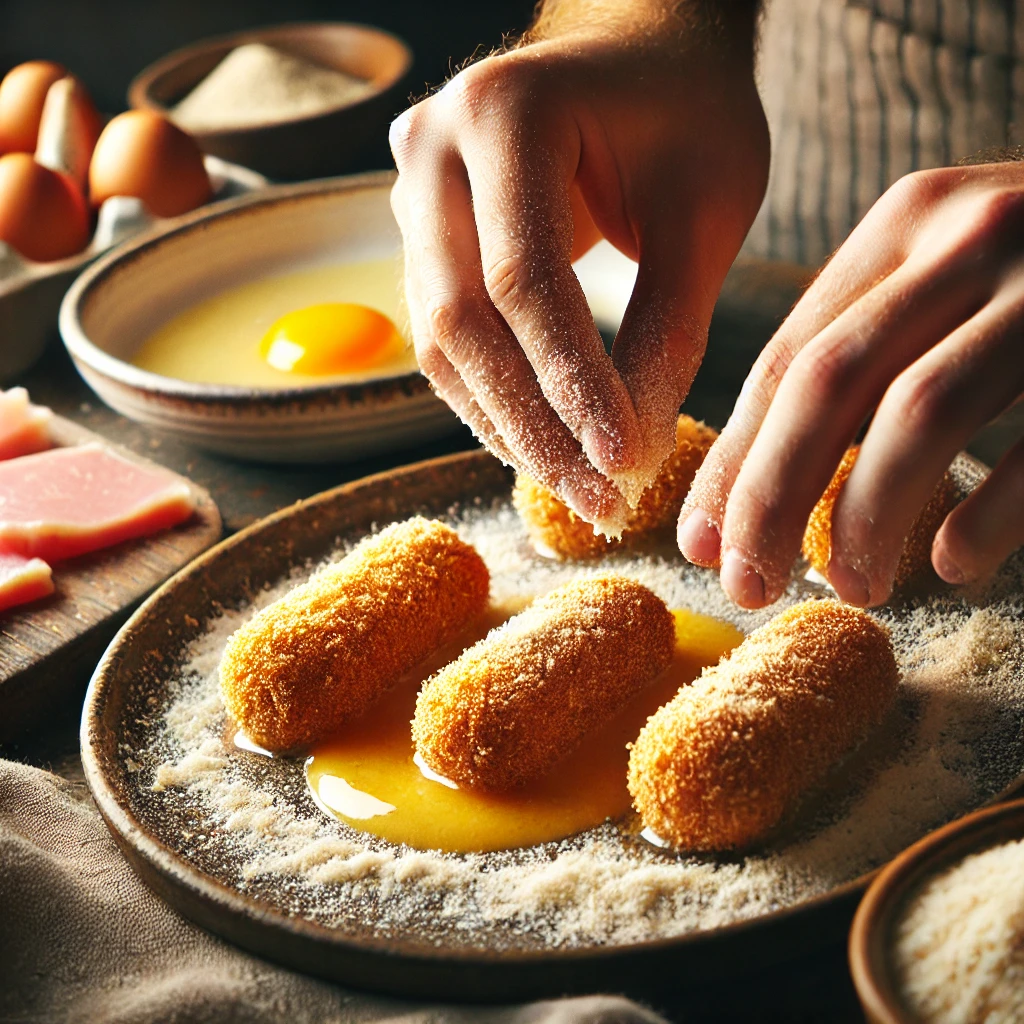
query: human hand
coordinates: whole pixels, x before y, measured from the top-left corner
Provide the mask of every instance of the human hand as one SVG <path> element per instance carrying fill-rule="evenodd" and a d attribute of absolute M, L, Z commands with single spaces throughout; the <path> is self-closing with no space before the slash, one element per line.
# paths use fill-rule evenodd
<path fill-rule="evenodd" d="M 623 5 L 610 0 L 604 20 L 587 4 L 586 24 L 554 23 L 547 38 L 476 63 L 395 121 L 390 138 L 399 174 L 391 202 L 404 237 L 406 291 L 417 358 L 434 387 L 494 453 L 549 487 L 584 518 L 614 530 L 636 498 L 674 447 L 676 416 L 703 355 L 707 324 L 723 279 L 760 204 L 767 178 L 768 133 L 752 77 L 752 17 L 746 45 L 719 30 L 698 32 L 666 12 L 680 5 L 662 0 Z M 602 235 L 640 264 L 636 286 L 611 356 L 606 353 L 571 263 Z"/>
<path fill-rule="evenodd" d="M 679 519 L 679 546 L 696 564 L 721 564 L 722 587 L 737 604 L 753 609 L 777 600 L 786 584 L 810 513 L 855 434 L 874 411 L 855 464 L 832 513 L 832 552 L 827 576 L 840 597 L 857 605 L 877 605 L 888 598 L 905 536 L 955 455 L 981 427 L 1022 397 L 1024 389 L 1024 164 L 1004 163 L 918 172 L 901 179 L 879 200 L 823 270 L 755 363 L 728 423 L 697 476 Z M 941 578 L 955 585 L 988 576 L 1024 539 L 1024 441 L 1005 456 L 986 480 L 946 518 L 934 541 L 931 561 Z"/>

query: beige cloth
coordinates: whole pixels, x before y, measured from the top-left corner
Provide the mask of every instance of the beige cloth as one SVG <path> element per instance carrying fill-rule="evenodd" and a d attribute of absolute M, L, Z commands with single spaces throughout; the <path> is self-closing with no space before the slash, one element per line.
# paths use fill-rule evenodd
<path fill-rule="evenodd" d="M 181 918 L 143 885 L 118 851 L 85 790 L 42 770 L 0 759 L 0 1021 L 141 1024 L 174 1022 L 324 1024 L 372 1021 L 417 1024 L 662 1024 L 662 1018 L 623 998 L 595 996 L 500 1008 L 427 1006 L 388 1000 L 345 990 L 266 963 L 229 946 Z"/>
<path fill-rule="evenodd" d="M 769 190 L 745 245 L 748 254 L 816 266 L 838 247 L 879 196 L 900 177 L 914 170 L 949 165 L 982 149 L 1024 143 L 1024 0 L 766 0 L 760 43 L 759 82 L 773 141 Z"/>

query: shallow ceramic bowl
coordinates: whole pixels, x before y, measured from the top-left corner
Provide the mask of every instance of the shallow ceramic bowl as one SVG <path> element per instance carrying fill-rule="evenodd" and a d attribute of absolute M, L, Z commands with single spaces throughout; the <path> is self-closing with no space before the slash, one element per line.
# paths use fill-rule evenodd
<path fill-rule="evenodd" d="M 971 855 L 1003 843 L 1024 838 L 1024 799 L 980 810 L 938 829 L 910 847 L 878 874 L 859 905 L 850 934 L 849 945 L 850 967 L 860 1000 L 870 1024 L 920 1024 L 919 1019 L 907 1006 L 901 997 L 894 960 L 896 930 L 910 900 L 927 880 Z"/>
<path fill-rule="evenodd" d="M 131 197 L 115 196 L 102 203 L 92 239 L 84 250 L 65 259 L 41 263 L 25 259 L 8 245 L 0 242 L 0 385 L 28 370 L 40 358 L 55 327 L 61 300 L 68 287 L 79 273 L 112 246 L 144 230 L 166 223 L 150 214 L 139 200 Z M 263 189 L 268 183 L 265 177 L 249 169 L 207 155 L 205 161 L 213 189 L 213 202 Z"/>
<path fill-rule="evenodd" d="M 131 106 L 167 114 L 232 50 L 242 44 L 260 42 L 371 82 L 371 91 L 361 100 L 339 104 L 315 115 L 281 118 L 239 128 L 190 131 L 205 152 L 251 167 L 274 178 L 296 180 L 338 174 L 350 168 L 361 151 L 386 137 L 387 126 L 403 102 L 405 85 L 412 63 L 412 52 L 402 40 L 377 28 L 349 23 L 314 23 L 276 26 L 245 31 L 199 42 L 171 53 L 142 71 L 130 85 L 128 99 Z"/>
<path fill-rule="evenodd" d="M 308 463 L 357 459 L 434 439 L 459 427 L 457 419 L 432 392 L 419 371 L 352 384 L 329 384 L 280 389 L 202 384 L 168 378 L 136 367 L 129 361 L 145 338 L 182 310 L 224 290 L 251 280 L 306 266 L 385 258 L 399 254 L 401 239 L 388 202 L 393 173 L 383 172 L 295 185 L 282 185 L 190 215 L 168 230 L 147 234 L 96 262 L 68 291 L 60 312 L 60 330 L 71 357 L 87 382 L 108 405 L 129 417 L 211 451 L 251 460 Z"/>

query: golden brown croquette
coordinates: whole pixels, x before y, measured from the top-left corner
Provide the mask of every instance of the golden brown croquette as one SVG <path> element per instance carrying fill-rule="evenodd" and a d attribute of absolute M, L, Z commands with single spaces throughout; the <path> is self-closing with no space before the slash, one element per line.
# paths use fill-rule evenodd
<path fill-rule="evenodd" d="M 339 562 L 324 569 L 252 617 L 229 638 L 220 665 L 221 692 L 228 711 L 247 736 L 270 751 L 286 751 L 307 746 L 365 710 L 403 675 L 449 640 L 484 611 L 489 596 L 489 572 L 477 551 L 441 522 L 415 517 L 367 538 Z"/>
<path fill-rule="evenodd" d="M 641 497 L 637 508 L 630 512 L 621 538 L 614 540 L 595 533 L 594 528 L 570 509 L 552 492 L 529 476 L 520 474 L 517 478 L 512 498 L 534 544 L 563 558 L 581 559 L 595 557 L 619 545 L 660 530 L 674 526 L 687 493 L 697 471 L 717 436 L 715 429 L 682 414 L 677 421 L 677 447 L 663 465 L 654 481 Z"/>
<path fill-rule="evenodd" d="M 894 577 L 894 589 L 900 589 L 931 574 L 931 550 L 935 536 L 946 517 L 962 499 L 963 495 L 950 473 L 946 472 L 929 501 L 910 528 Z M 809 517 L 802 544 L 803 555 L 819 573 L 826 577 L 831 553 L 831 520 L 833 508 L 857 458 L 860 446 L 853 446 L 846 451 L 831 481 Z"/>
<path fill-rule="evenodd" d="M 679 849 L 712 852 L 746 846 L 764 836 L 817 782 L 883 718 L 896 692 L 897 670 L 888 632 L 869 613 L 833 600 L 806 601 L 780 613 L 650 717 L 632 747 L 628 771 L 628 788 L 644 824 Z"/>
<path fill-rule="evenodd" d="M 431 769 L 460 784 L 506 791 L 544 775 L 591 730 L 606 721 L 670 664 L 674 649 L 674 619 L 660 598 L 639 583 L 621 576 L 605 575 L 574 580 L 544 596 L 490 634 L 428 681 L 419 695 L 411 730 L 417 751 Z"/>

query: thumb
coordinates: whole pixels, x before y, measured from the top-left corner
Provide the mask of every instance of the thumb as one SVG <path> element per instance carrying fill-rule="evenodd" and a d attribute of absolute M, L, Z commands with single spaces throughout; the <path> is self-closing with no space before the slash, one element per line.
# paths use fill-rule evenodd
<path fill-rule="evenodd" d="M 680 408 L 690 389 L 705 352 L 708 326 L 717 290 L 710 296 L 697 284 L 697 275 L 686 275 L 688 268 L 677 247 L 672 255 L 660 258 L 657 252 L 646 255 L 641 247 L 641 259 L 635 286 L 614 343 L 612 354 L 614 364 L 634 404 L 642 435 L 642 456 L 638 463 L 636 477 L 645 476 L 641 489 L 650 483 L 676 444 L 676 422 Z M 627 493 L 626 498 L 632 502 L 633 495 Z"/>

